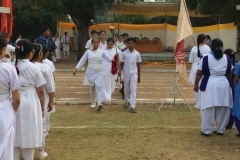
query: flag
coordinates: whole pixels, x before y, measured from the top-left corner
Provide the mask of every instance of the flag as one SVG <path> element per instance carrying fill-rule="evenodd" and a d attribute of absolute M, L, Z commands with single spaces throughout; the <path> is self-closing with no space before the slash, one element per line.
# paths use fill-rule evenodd
<path fill-rule="evenodd" d="M 186 4 L 185 0 L 181 0 L 180 5 L 180 9 L 178 17 L 177 26 L 177 30 L 174 48 L 174 54 L 176 61 L 176 71 L 178 74 L 178 81 L 184 84 L 188 85 L 187 75 L 186 70 L 185 58 L 184 43 L 184 39 L 189 36 L 193 34 L 192 29 L 190 22 Z"/>
<path fill-rule="evenodd" d="M 11 37 L 12 33 L 13 23 L 13 18 L 12 5 L 12 1 L 10 0 L 2 0 L 2 7 L 5 7 L 10 8 L 10 14 L 2 13 L 1 28 L 1 32 L 7 32 L 9 37 Z"/>

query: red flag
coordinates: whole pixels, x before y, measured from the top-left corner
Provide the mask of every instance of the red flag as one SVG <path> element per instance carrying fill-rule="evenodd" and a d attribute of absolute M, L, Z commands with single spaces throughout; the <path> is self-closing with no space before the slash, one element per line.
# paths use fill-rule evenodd
<path fill-rule="evenodd" d="M 190 22 L 185 0 L 181 0 L 180 7 L 179 16 L 178 14 L 177 31 L 176 35 L 175 44 L 174 53 L 176 61 L 176 71 L 178 74 L 178 81 L 182 83 L 187 85 L 188 83 L 186 70 L 185 59 L 184 43 L 184 39 L 193 34 L 192 29 Z"/>
<path fill-rule="evenodd" d="M 7 32 L 9 37 L 11 37 L 12 33 L 13 23 L 13 18 L 12 5 L 12 1 L 10 0 L 2 0 L 2 7 L 5 7 L 10 8 L 10 14 L 2 13 L 1 29 L 1 32 Z"/>

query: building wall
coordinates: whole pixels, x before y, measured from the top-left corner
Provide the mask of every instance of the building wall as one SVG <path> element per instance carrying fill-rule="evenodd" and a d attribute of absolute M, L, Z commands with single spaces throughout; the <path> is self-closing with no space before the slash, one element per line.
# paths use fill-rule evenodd
<path fill-rule="evenodd" d="M 126 33 L 127 33 L 132 37 L 136 37 L 140 38 L 140 34 L 142 34 L 142 37 L 147 37 L 151 40 L 156 37 L 160 38 L 162 42 L 163 51 L 173 51 L 174 46 L 177 27 L 172 25 L 166 24 L 148 24 L 144 25 L 124 24 L 120 24 L 119 27 L 119 34 Z M 232 22 L 229 24 L 219 24 L 211 26 L 199 27 L 193 27 L 193 29 L 194 35 L 190 36 L 185 39 L 185 47 L 186 51 L 190 51 L 191 48 L 196 45 L 195 43 L 197 39 L 198 34 L 203 34 L 210 35 L 211 39 L 218 38 L 222 39 L 222 40 L 224 44 L 224 48 L 231 48 L 236 51 L 237 45 L 237 41 L 236 43 L 237 35 L 237 29 Z M 74 25 L 74 23 L 65 23 L 59 22 L 58 27 L 59 32 L 61 36 L 65 33 L 63 32 L 68 32 L 69 36 L 72 37 L 72 29 L 71 29 Z M 101 30 L 105 30 L 107 34 L 107 37 L 110 37 L 111 35 L 109 28 L 109 24 L 97 24 L 99 25 L 94 25 L 90 26 L 89 31 L 94 30 L 100 31 Z M 116 28 L 118 28 L 118 24 L 115 24 Z M 118 30 L 115 30 L 116 33 L 118 33 Z M 194 36 L 195 41 L 193 39 Z"/>

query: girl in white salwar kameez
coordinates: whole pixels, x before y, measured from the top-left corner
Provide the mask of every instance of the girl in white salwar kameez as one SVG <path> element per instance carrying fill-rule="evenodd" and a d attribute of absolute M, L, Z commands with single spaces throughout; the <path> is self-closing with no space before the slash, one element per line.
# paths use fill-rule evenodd
<path fill-rule="evenodd" d="M 57 48 L 56 47 L 56 52 L 59 62 L 61 59 L 61 53 L 60 48 L 61 44 L 58 32 L 56 32 L 55 37 L 54 35 L 53 40 Z M 53 56 L 53 62 L 57 62 L 55 56 Z"/>
<path fill-rule="evenodd" d="M 54 81 L 53 77 L 52 72 L 49 66 L 45 64 L 41 63 L 42 58 L 43 54 L 42 46 L 39 44 L 35 43 L 34 42 L 33 47 L 35 51 L 33 56 L 31 60 L 31 62 L 38 66 L 41 70 L 43 74 L 46 81 L 46 84 L 44 85 L 45 103 L 44 107 L 45 115 L 43 119 L 43 140 L 42 147 L 39 147 L 38 150 L 38 158 L 41 159 L 45 158 L 49 155 L 44 151 L 45 147 L 46 130 L 47 126 L 46 123 L 47 119 L 46 119 L 52 110 L 54 105 L 55 89 L 54 85 Z"/>
<path fill-rule="evenodd" d="M 102 31 L 99 31 L 99 35 L 100 39 L 99 49 L 103 49 L 107 47 L 106 36 L 106 32 L 104 30 L 100 30 Z"/>
<path fill-rule="evenodd" d="M 112 66 L 112 63 L 108 61 L 104 58 L 103 59 L 103 63 L 104 75 L 103 88 L 102 86 L 103 91 L 102 96 L 102 101 L 105 102 L 111 102 L 111 96 L 113 93 L 116 87 L 116 83 L 117 75 L 118 74 L 114 75 L 111 73 Z M 122 53 L 120 50 L 114 47 L 114 39 L 112 38 L 108 38 L 107 41 L 107 48 L 103 49 L 103 51 L 105 51 L 112 60 L 116 53 L 119 55 L 123 54 Z"/>
<path fill-rule="evenodd" d="M 189 62 L 193 64 L 192 65 L 188 80 L 190 83 L 194 85 L 195 83 L 195 79 L 197 71 L 197 68 L 201 59 L 204 55 L 208 54 L 212 51 L 211 50 L 205 43 L 206 43 L 206 36 L 203 34 L 199 34 L 197 38 L 197 46 L 194 46 L 191 50 L 189 58 Z M 194 93 L 196 101 L 196 105 L 193 107 L 200 109 L 201 103 L 200 104 L 201 99 L 200 92 L 196 93 L 195 91 Z"/>
<path fill-rule="evenodd" d="M 231 107 L 232 108 L 233 104 L 232 93 L 230 85 L 228 78 L 230 78 L 232 65 L 229 57 L 223 54 L 222 48 L 224 43 L 219 39 L 213 39 L 212 44 L 211 53 L 203 57 L 200 62 L 197 73 L 194 88 L 194 92 L 201 92 L 201 115 L 202 119 L 201 126 L 201 134 L 205 136 L 209 136 L 214 129 L 214 121 L 216 121 L 216 127 L 214 133 L 218 135 L 222 135 L 229 120 L 230 112 Z M 198 85 L 201 78 L 201 82 L 200 87 Z"/>
<path fill-rule="evenodd" d="M 20 90 L 21 96 L 21 100 L 19 108 L 16 115 L 16 120 L 14 125 L 16 133 L 15 147 L 14 152 L 14 160 L 20 160 L 20 155 L 21 149 L 24 159 L 25 160 L 33 160 L 34 154 L 34 149 L 42 146 L 43 138 L 42 119 L 44 116 L 44 106 L 45 100 L 44 102 L 45 97 L 44 92 L 44 85 L 46 82 L 44 77 L 39 67 L 35 65 L 28 60 L 32 58 L 34 52 L 32 43 L 27 40 L 20 40 L 16 45 L 16 57 L 15 66 L 17 71 L 19 75 L 19 79 L 21 86 Z"/>
<path fill-rule="evenodd" d="M 19 91 L 20 85 L 18 78 L 18 76 L 16 70 L 12 65 L 7 63 L 1 62 L 1 59 L 6 55 L 6 51 L 7 41 L 4 35 L 0 34 L 0 160 L 13 160 L 14 147 L 15 137 L 15 133 L 13 124 L 15 120 L 15 113 L 18 109 L 20 102 L 20 95 Z"/>
<path fill-rule="evenodd" d="M 97 106 L 98 106 L 97 110 L 99 111 L 103 108 L 102 101 L 102 88 L 104 75 L 103 74 L 103 69 L 102 60 L 104 57 L 107 61 L 111 62 L 112 60 L 103 50 L 99 49 L 98 50 L 99 44 L 99 39 L 97 38 L 93 38 L 92 41 L 93 49 L 88 50 L 86 51 L 74 70 L 73 73 L 74 77 L 76 74 L 77 70 L 80 70 L 86 62 L 87 60 L 88 62 L 88 67 L 86 71 L 86 76 L 88 80 L 88 82 L 90 86 L 90 91 L 92 102 L 91 108 L 95 108 L 96 104 L 96 98 L 97 100 Z"/>

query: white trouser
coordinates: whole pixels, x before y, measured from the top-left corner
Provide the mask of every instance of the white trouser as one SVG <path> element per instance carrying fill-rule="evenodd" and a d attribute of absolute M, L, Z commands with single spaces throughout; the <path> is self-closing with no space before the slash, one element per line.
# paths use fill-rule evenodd
<path fill-rule="evenodd" d="M 90 86 L 90 93 L 92 101 L 92 103 L 96 103 L 96 98 L 97 100 L 97 102 L 99 106 L 102 102 L 102 86 L 93 85 L 95 86 Z"/>
<path fill-rule="evenodd" d="M 137 82 L 137 72 L 136 74 L 126 75 L 124 73 L 124 87 L 125 101 L 128 102 L 129 102 L 129 98 L 130 100 L 130 104 L 131 108 L 137 107 L 136 106 L 136 98 Z"/>
<path fill-rule="evenodd" d="M 37 149 L 40 151 L 44 151 L 45 147 L 45 143 L 46 133 L 46 117 L 45 115 L 43 119 L 42 117 L 43 129 L 43 137 L 42 146 Z M 46 113 L 45 112 L 45 114 L 46 114 Z"/>
<path fill-rule="evenodd" d="M 227 124 L 229 120 L 230 112 L 230 108 L 228 107 L 218 106 L 214 106 L 216 107 L 205 108 L 207 109 L 201 109 L 201 115 L 202 119 L 201 126 L 201 131 L 206 134 L 210 134 L 213 131 L 214 127 L 214 120 L 216 120 L 216 127 L 215 131 L 219 133 L 223 133 Z"/>
<path fill-rule="evenodd" d="M 65 56 L 69 57 L 69 51 L 64 51 L 64 56 L 67 57 Z"/>
<path fill-rule="evenodd" d="M 24 160 L 33 160 L 34 156 L 34 148 L 25 148 L 27 149 L 22 149 L 22 155 L 24 158 Z M 20 156 L 21 148 L 17 148 L 19 147 L 15 148 L 14 149 L 14 160 L 20 160 Z"/>
<path fill-rule="evenodd" d="M 46 132 L 48 132 L 50 127 L 50 117 L 51 113 L 47 112 L 44 117 L 46 117 Z"/>
<path fill-rule="evenodd" d="M 195 97 L 196 101 L 196 107 L 197 105 L 200 109 L 201 105 L 201 93 L 200 90 L 197 94 L 197 92 L 194 92 Z"/>

